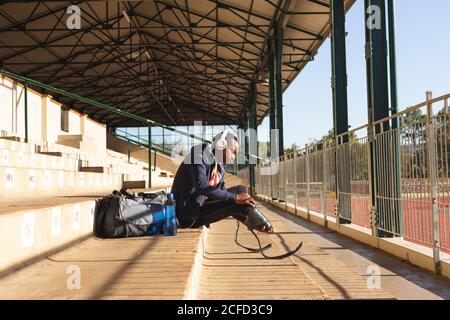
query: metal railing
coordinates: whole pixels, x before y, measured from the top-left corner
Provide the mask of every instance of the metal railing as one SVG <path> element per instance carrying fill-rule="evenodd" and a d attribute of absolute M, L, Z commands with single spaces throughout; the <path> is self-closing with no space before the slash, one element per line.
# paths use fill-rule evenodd
<path fill-rule="evenodd" d="M 122 139 L 145 148 L 149 145 L 148 136 L 145 136 L 145 138 L 141 136 L 137 136 L 132 134 L 116 128 L 116 130 L 112 132 L 111 133 L 115 136 Z M 165 155 L 170 156 L 172 151 L 172 149 L 170 145 L 162 145 L 157 143 L 152 139 L 151 143 L 150 144 L 152 149 L 161 153 Z"/>
<path fill-rule="evenodd" d="M 153 127 L 152 130 L 151 140 L 152 146 L 158 151 L 170 156 L 173 152 L 182 155 L 187 155 L 193 146 L 200 143 L 197 139 L 193 139 L 187 136 L 181 135 L 175 132 L 169 131 L 159 127 Z M 222 126 L 204 125 L 200 122 L 194 124 L 194 126 L 182 126 L 181 129 L 182 130 L 189 134 L 193 131 L 197 136 L 201 136 L 205 141 L 213 141 L 215 136 L 226 129 L 232 133 L 236 129 L 231 126 Z M 120 138 L 128 141 L 129 140 L 142 146 L 148 144 L 148 136 L 146 128 L 140 127 L 116 127 L 112 133 L 114 135 Z M 175 127 L 177 130 L 181 127 Z"/>
<path fill-rule="evenodd" d="M 372 235 L 382 237 L 402 237 L 406 240 L 433 248 L 435 262 L 438 269 L 439 251 L 450 253 L 450 113 L 448 105 L 450 94 L 433 99 L 429 91 L 426 101 L 385 119 L 365 125 L 339 136 L 333 141 L 323 141 L 285 155 L 279 159 L 279 169 L 271 175 L 260 174 L 267 171 L 269 164 L 259 164 L 256 169 L 256 192 L 269 198 L 281 200 L 287 205 L 295 205 L 295 209 L 320 215 L 326 220 L 332 219 L 339 223 L 352 223 L 372 230 Z"/>

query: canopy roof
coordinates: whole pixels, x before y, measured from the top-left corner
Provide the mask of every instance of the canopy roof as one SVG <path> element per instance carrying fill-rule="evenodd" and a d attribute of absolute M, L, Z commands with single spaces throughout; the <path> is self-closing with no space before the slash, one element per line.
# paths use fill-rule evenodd
<path fill-rule="evenodd" d="M 70 1 L 81 9 L 81 29 L 69 30 L 66 24 L 72 13 L 67 13 L 68 1 L 13 1 L 0 5 L 0 66 L 10 71 L 111 105 L 167 125 L 191 125 L 195 120 L 209 124 L 239 124 L 247 112 L 249 92 L 253 81 L 257 82 L 258 122 L 268 113 L 267 54 L 268 39 L 273 33 L 273 23 L 279 20 L 283 27 L 283 91 L 287 88 L 308 62 L 312 60 L 329 33 L 329 0 L 160 0 L 138 1 Z M 134 126 L 137 122 L 65 97 L 56 97 L 62 103 L 112 126 Z M 355 0 L 346 0 L 347 11 Z"/>

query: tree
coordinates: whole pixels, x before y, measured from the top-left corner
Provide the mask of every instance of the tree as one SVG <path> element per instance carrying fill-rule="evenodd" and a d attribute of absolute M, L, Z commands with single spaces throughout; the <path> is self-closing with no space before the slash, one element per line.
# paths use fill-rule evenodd
<path fill-rule="evenodd" d="M 321 140 L 323 141 L 326 140 L 334 140 L 335 138 L 334 130 L 333 128 L 329 130 L 327 134 L 323 136 Z M 348 135 L 349 139 L 349 141 L 355 141 L 357 138 L 356 134 L 353 132 Z"/>
<path fill-rule="evenodd" d="M 299 148 L 295 143 L 291 145 L 291 147 L 285 149 L 285 153 L 288 154 L 292 153 L 295 151 L 293 150 L 298 150 Z"/>
<path fill-rule="evenodd" d="M 407 167 L 408 165 L 408 175 L 418 178 L 427 178 L 427 167 L 426 146 L 425 142 L 427 139 L 426 114 L 425 116 L 419 108 L 409 113 L 407 113 L 404 119 L 404 124 L 400 131 L 400 137 L 403 144 L 402 146 L 404 155 L 403 160 Z"/>
<path fill-rule="evenodd" d="M 270 153 L 270 141 L 258 141 L 258 155 L 261 157 L 269 157 Z"/>
<path fill-rule="evenodd" d="M 439 178 L 446 178 L 450 177 L 450 161 L 449 163 L 450 155 L 450 106 L 446 113 L 444 108 L 438 112 L 434 119 L 435 129 L 435 138 L 437 158 L 437 173 Z"/>

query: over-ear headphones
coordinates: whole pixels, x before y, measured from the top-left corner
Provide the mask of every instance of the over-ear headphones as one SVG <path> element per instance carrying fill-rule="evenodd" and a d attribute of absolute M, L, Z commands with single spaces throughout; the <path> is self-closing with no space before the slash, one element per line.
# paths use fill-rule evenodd
<path fill-rule="evenodd" d="M 228 134 L 228 130 L 224 130 L 221 136 L 217 141 L 216 144 L 216 148 L 219 150 L 225 150 L 227 147 L 227 142 L 226 138 Z"/>

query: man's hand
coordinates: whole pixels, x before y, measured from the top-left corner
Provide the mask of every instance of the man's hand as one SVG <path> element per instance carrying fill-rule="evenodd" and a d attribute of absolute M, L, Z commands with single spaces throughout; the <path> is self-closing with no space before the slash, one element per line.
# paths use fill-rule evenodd
<path fill-rule="evenodd" d="M 255 207 L 255 202 L 253 198 L 247 193 L 244 192 L 244 193 L 237 194 L 236 199 L 236 203 L 239 204 L 246 204 L 252 207 Z"/>

